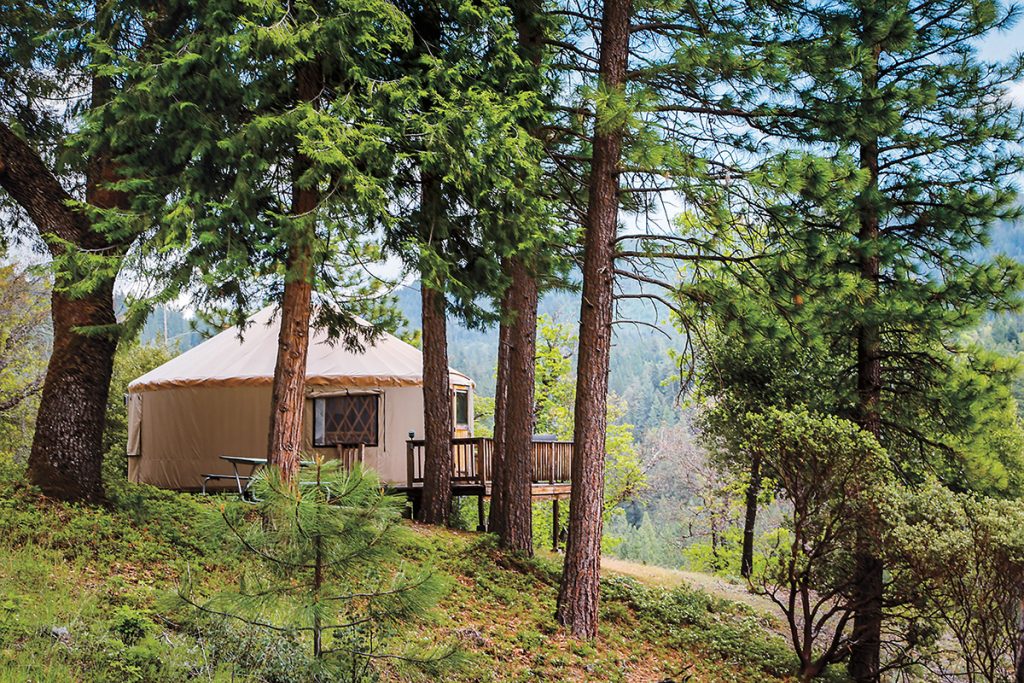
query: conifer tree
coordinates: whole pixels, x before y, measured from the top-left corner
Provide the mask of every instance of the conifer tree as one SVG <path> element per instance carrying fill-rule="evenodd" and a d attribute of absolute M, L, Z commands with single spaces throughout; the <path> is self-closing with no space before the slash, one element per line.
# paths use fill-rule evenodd
<path fill-rule="evenodd" d="M 560 104 L 557 126 L 573 142 L 554 152 L 565 190 L 567 213 L 583 227 L 583 296 L 576 412 L 576 444 L 569 534 L 558 615 L 577 635 L 592 636 L 596 628 L 602 474 L 609 351 L 615 299 L 642 299 L 678 313 L 676 302 L 678 263 L 691 263 L 699 275 L 702 263 L 747 261 L 750 256 L 736 253 L 720 233 L 744 227 L 732 204 L 757 206 L 758 197 L 744 197 L 751 182 L 738 182 L 757 171 L 757 165 L 721 160 L 729 144 L 758 160 L 759 145 L 729 131 L 746 125 L 747 105 L 757 101 L 756 92 L 774 87 L 781 74 L 768 49 L 738 50 L 739 27 L 747 20 L 742 7 L 727 3 L 709 10 L 707 4 L 675 3 L 644 5 L 610 2 L 593 12 L 565 9 L 573 33 L 561 43 L 559 67 L 572 71 L 575 88 Z M 688 207 L 681 218 L 666 224 L 657 219 L 680 205 Z M 615 279 L 629 280 L 638 291 L 616 293 Z M 636 230 L 619 230 L 620 215 L 628 213 Z M 705 234 L 688 234 L 693 225 L 709 226 Z M 707 16 L 724 17 L 721 27 L 705 20 Z"/>
<path fill-rule="evenodd" d="M 919 460 L 915 455 L 936 445 L 917 427 L 914 398 L 942 385 L 942 370 L 949 362 L 940 349 L 957 332 L 973 324 L 983 312 L 1015 306 L 1021 279 L 1020 267 L 1002 259 L 987 260 L 977 255 L 993 221 L 1018 216 L 1011 179 L 1020 169 L 1021 115 L 1005 96 L 1005 85 L 1024 76 L 1024 62 L 1018 59 L 1009 64 L 983 63 L 975 54 L 976 40 L 1009 25 L 1015 13 L 994 2 L 931 0 L 913 5 L 859 1 L 790 8 L 801 20 L 795 35 L 780 27 L 771 39 L 791 46 L 795 71 L 791 114 L 779 128 L 803 143 L 811 142 L 856 161 L 863 184 L 856 197 L 821 230 L 808 226 L 809 243 L 824 245 L 816 260 L 830 264 L 833 278 L 825 293 L 835 305 L 817 313 L 856 363 L 848 387 L 855 398 L 851 409 L 860 426 L 878 439 L 905 477 Z M 877 680 L 883 665 L 880 658 L 884 570 L 876 540 L 866 536 L 861 540 L 857 605 L 849 672 L 858 681 Z"/>
<path fill-rule="evenodd" d="M 539 145 L 524 126 L 539 111 L 539 94 L 521 86 L 527 66 L 518 53 L 513 19 L 508 9 L 494 2 L 480 8 L 442 0 L 405 8 L 415 29 L 416 45 L 395 64 L 405 88 L 381 116 L 394 121 L 393 146 L 402 152 L 395 168 L 393 195 L 399 198 L 399 211 L 387 228 L 386 241 L 389 249 L 420 275 L 423 311 L 425 447 L 422 518 L 431 523 L 447 523 L 451 504 L 451 474 L 452 398 L 449 390 L 446 330 L 447 315 L 456 314 L 472 326 L 492 321 L 494 316 L 483 306 L 485 299 L 500 296 L 504 281 L 499 264 L 503 256 L 522 246 L 520 237 L 536 223 L 535 213 L 522 209 L 531 205 L 539 166 Z"/>
<path fill-rule="evenodd" d="M 409 542 L 401 521 L 405 499 L 385 494 L 377 477 L 357 466 L 348 472 L 339 462 L 318 463 L 300 487 L 283 478 L 278 468 L 267 468 L 258 473 L 252 488 L 258 500 L 258 515 L 246 506 L 224 506 L 212 532 L 228 538 L 243 553 L 250 554 L 255 562 L 247 564 L 236 588 L 205 597 L 189 582 L 179 589 L 179 599 L 201 613 L 238 621 L 256 629 L 297 636 L 312 656 L 312 671 L 319 680 L 372 680 L 373 666 L 382 661 L 404 661 L 437 672 L 456 661 L 451 650 L 423 652 L 394 638 L 402 624 L 425 617 L 444 589 L 441 579 L 426 568 L 407 565 L 400 558 L 401 543 Z"/>
<path fill-rule="evenodd" d="M 598 63 L 598 93 L 600 98 L 595 113 L 586 216 L 584 220 L 583 285 L 579 335 L 580 341 L 575 408 L 574 457 L 572 464 L 569 533 L 555 617 L 577 637 L 593 638 L 597 633 L 604 477 L 605 437 L 607 422 L 607 401 L 613 308 L 614 248 L 619 216 L 619 175 L 626 121 L 621 108 L 624 103 L 633 11 L 632 0 L 604 0 L 600 21 L 600 55 Z"/>
<path fill-rule="evenodd" d="M 509 232 L 503 269 L 507 284 L 501 300 L 495 418 L 494 480 L 492 484 L 491 514 L 502 547 L 526 554 L 533 553 L 532 522 L 532 490 L 533 468 L 532 439 L 535 427 L 535 398 L 534 389 L 538 302 L 542 285 L 554 269 L 554 251 L 559 232 L 550 218 L 548 203 L 533 193 L 519 193 L 507 196 L 504 210 L 515 225 Z M 535 96 L 538 107 L 523 111 L 519 124 L 534 140 L 534 147 L 541 147 L 547 115 L 540 105 L 552 89 L 547 56 L 551 53 L 547 45 L 553 34 L 552 19 L 541 3 L 534 0 L 511 2 L 522 75 L 514 90 Z M 531 182 L 525 174 L 518 180 Z"/>
<path fill-rule="evenodd" d="M 408 22 L 391 3 L 371 2 L 299 2 L 286 5 L 234 3 L 196 8 L 193 32 L 151 61 L 125 61 L 115 66 L 138 83 L 110 104 L 128 130 L 145 141 L 142 152 L 122 154 L 122 164 L 140 177 L 131 207 L 136 215 L 150 217 L 156 222 L 137 258 L 152 279 L 156 293 L 149 302 L 188 293 L 199 306 L 228 305 L 231 320 L 242 326 L 254 303 L 269 299 L 280 301 L 280 333 L 273 385 L 268 459 L 292 479 L 297 469 L 302 438 L 306 359 L 310 326 L 326 328 L 331 337 L 356 348 L 380 330 L 357 323 L 353 314 L 366 311 L 374 319 L 382 308 L 376 281 L 365 273 L 365 262 L 380 257 L 365 232 L 386 217 L 387 196 L 384 181 L 393 161 L 381 143 L 382 125 L 366 113 L 374 110 L 373 98 L 388 93 L 384 62 L 393 51 L 407 44 Z M 314 307 L 313 290 L 322 293 Z"/>

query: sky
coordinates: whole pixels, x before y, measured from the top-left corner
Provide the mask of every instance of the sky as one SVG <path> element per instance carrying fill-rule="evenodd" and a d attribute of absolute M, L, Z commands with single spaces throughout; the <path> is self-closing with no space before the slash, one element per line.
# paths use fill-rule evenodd
<path fill-rule="evenodd" d="M 989 60 L 1006 60 L 1019 53 L 1024 51 L 1024 16 L 1015 26 L 1006 31 L 988 36 L 979 44 L 979 52 L 982 58 Z M 1019 81 L 1011 90 L 1011 95 L 1019 105 L 1024 106 L 1024 81 Z"/>

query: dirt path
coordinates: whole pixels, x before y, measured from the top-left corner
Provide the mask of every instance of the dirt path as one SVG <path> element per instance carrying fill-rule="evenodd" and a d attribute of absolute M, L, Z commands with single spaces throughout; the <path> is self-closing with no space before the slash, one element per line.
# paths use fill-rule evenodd
<path fill-rule="evenodd" d="M 676 570 L 655 566 L 635 563 L 609 556 L 602 556 L 602 571 L 633 577 L 647 584 L 669 588 L 685 585 L 701 589 L 717 597 L 747 604 L 759 612 L 779 618 L 779 608 L 766 598 L 750 593 L 745 583 L 739 580 L 732 580 L 717 576 L 695 572 Z"/>

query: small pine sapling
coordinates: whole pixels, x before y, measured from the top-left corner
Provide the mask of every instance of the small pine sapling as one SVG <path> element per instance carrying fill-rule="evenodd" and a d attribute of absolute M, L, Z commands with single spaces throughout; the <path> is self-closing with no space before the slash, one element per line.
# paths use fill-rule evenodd
<path fill-rule="evenodd" d="M 285 482 L 277 468 L 269 467 L 257 474 L 252 486 L 259 506 L 223 505 L 216 523 L 246 559 L 236 588 L 202 599 L 189 581 L 179 592 L 181 600 L 204 615 L 227 619 L 296 639 L 311 652 L 310 667 L 318 677 L 352 681 L 375 680 L 382 667 L 412 667 L 435 672 L 457 665 L 456 650 L 419 645 L 414 638 L 394 639 L 408 623 L 427 616 L 446 587 L 439 574 L 401 560 L 402 548 L 409 545 L 408 531 L 400 522 L 406 500 L 386 493 L 373 472 L 357 467 L 350 469 L 318 459 L 297 482 Z"/>

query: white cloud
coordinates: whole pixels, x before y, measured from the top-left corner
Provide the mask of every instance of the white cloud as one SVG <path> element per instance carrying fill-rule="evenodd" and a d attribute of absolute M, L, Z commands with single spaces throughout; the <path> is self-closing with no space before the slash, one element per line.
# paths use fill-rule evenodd
<path fill-rule="evenodd" d="M 1014 102 L 1018 106 L 1024 107 L 1024 81 L 1019 81 L 1009 86 L 1009 96 Z"/>

